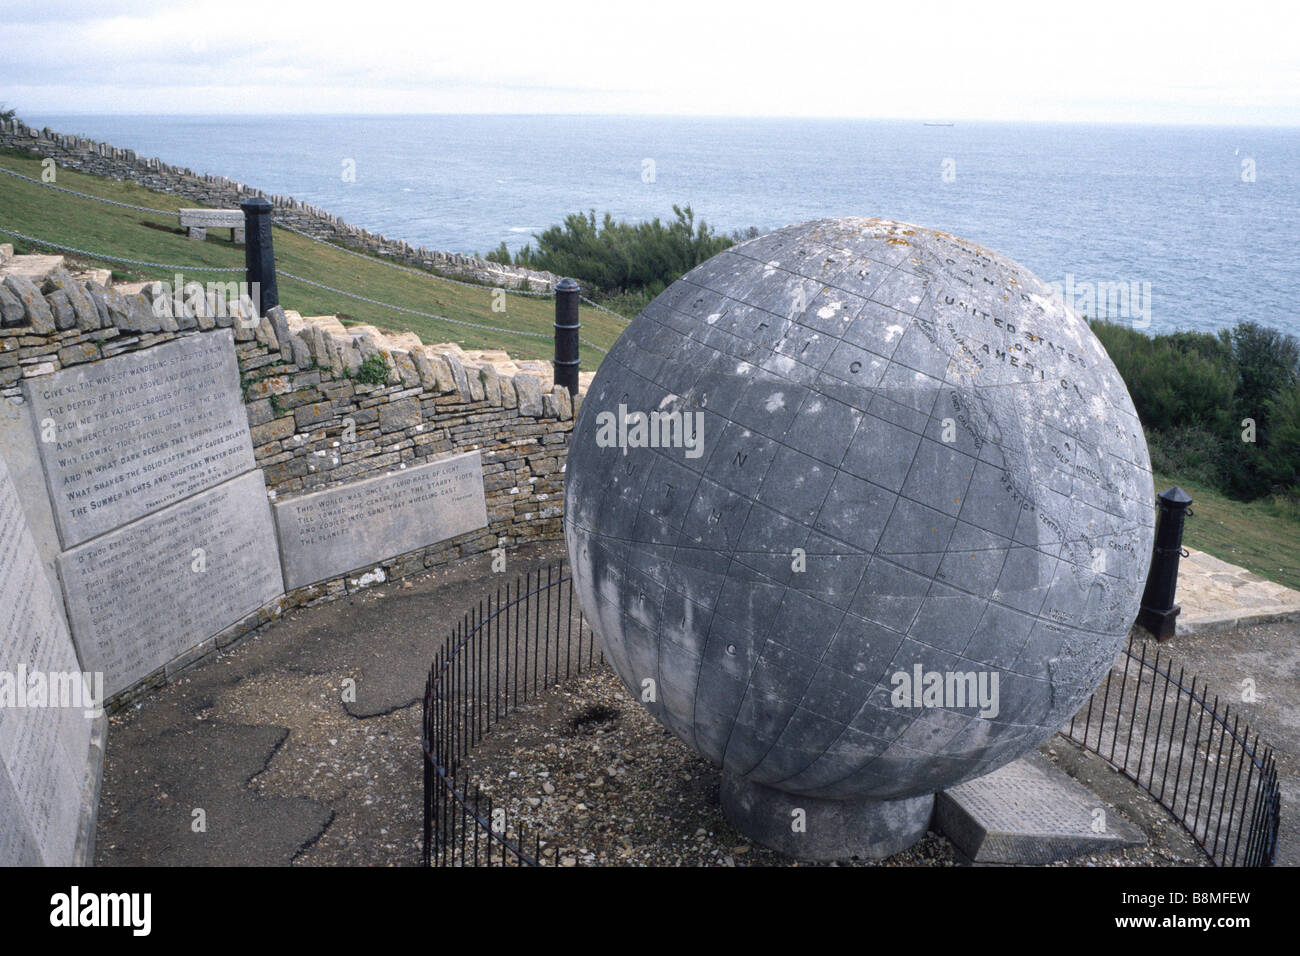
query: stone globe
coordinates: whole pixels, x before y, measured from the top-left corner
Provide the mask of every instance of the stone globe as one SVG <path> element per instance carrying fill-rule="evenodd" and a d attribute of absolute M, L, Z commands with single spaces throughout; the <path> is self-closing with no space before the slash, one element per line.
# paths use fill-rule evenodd
<path fill-rule="evenodd" d="M 668 729 L 721 769 L 723 810 L 741 830 L 796 857 L 886 856 L 924 835 L 935 792 L 997 768 L 1046 740 L 1075 714 L 1114 661 L 1135 619 L 1151 554 L 1154 514 L 1149 454 L 1130 395 L 1099 341 L 1056 291 L 1016 262 L 973 242 L 939 231 L 882 219 L 844 218 L 793 225 L 733 246 L 693 269 L 651 302 L 618 339 L 587 391 L 570 440 L 563 523 L 575 588 L 608 659 L 627 687 Z"/>

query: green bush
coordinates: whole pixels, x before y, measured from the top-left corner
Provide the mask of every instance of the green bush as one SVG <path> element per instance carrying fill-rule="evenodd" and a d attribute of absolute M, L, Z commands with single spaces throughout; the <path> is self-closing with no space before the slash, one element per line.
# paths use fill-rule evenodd
<path fill-rule="evenodd" d="M 713 233 L 703 220 L 696 224 L 691 207 L 673 206 L 674 220 L 665 224 L 658 219 L 634 224 L 614 220 L 608 212 L 599 222 L 594 211 L 569 215 L 562 226 L 554 226 L 536 236 L 537 248 L 525 245 L 513 258 L 514 264 L 575 278 L 608 295 L 648 293 L 652 298 L 687 271 L 731 245 L 732 239 Z"/>
<path fill-rule="evenodd" d="M 1151 337 L 1128 326 L 1104 321 L 1093 321 L 1091 325 L 1125 382 L 1144 427 L 1150 432 L 1194 427 L 1226 437 L 1231 423 L 1236 376 L 1230 353 L 1218 346 L 1214 337 L 1188 333 Z"/>
<path fill-rule="evenodd" d="M 1172 475 L 1182 482 L 1193 482 L 1220 489 L 1225 486 L 1228 473 L 1226 458 L 1229 445 L 1221 435 L 1196 426 L 1183 426 L 1164 431 L 1147 430 L 1148 444 L 1153 470 L 1161 474 Z"/>
<path fill-rule="evenodd" d="M 1237 368 L 1236 411 L 1239 416 L 1255 418 L 1261 432 L 1269 426 L 1272 405 L 1283 393 L 1300 381 L 1300 341 L 1293 336 L 1252 322 L 1243 322 L 1221 335 L 1230 347 Z"/>
<path fill-rule="evenodd" d="M 1270 490 L 1292 488 L 1300 490 L 1300 384 L 1293 384 L 1283 390 L 1267 403 L 1268 432 L 1267 437 L 1267 453 L 1260 461 L 1261 479 L 1269 484 Z"/>
<path fill-rule="evenodd" d="M 1215 334 L 1185 331 L 1151 337 L 1124 325 L 1093 320 L 1092 327 L 1123 377 L 1147 434 L 1154 467 L 1161 472 L 1200 482 L 1245 500 L 1300 491 L 1300 341 L 1294 336 L 1248 321 Z M 1254 441 L 1242 438 L 1253 429 Z"/>

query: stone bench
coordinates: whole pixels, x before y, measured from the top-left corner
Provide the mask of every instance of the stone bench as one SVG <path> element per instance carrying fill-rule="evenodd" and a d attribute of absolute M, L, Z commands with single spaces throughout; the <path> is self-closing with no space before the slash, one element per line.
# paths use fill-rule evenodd
<path fill-rule="evenodd" d="M 207 228 L 230 228 L 232 242 L 241 243 L 245 242 L 245 219 L 242 210 L 215 209 L 183 209 L 178 210 L 180 225 L 187 228 L 190 239 L 202 240 L 206 238 Z"/>

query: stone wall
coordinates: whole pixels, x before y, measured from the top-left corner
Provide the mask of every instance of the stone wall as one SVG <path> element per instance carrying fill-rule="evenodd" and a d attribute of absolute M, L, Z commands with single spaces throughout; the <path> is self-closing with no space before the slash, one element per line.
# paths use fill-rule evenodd
<path fill-rule="evenodd" d="M 515 363 L 501 352 L 467 353 L 453 345 L 427 346 L 410 333 L 392 337 L 370 326 L 345 327 L 334 317 L 305 318 L 278 307 L 254 323 L 237 314 L 209 314 L 190 299 L 177 303 L 157 283 L 111 286 L 57 267 L 32 278 L 4 268 L 10 251 L 0 245 L 0 401 L 21 414 L 11 420 L 30 435 L 40 433 L 23 391 L 64 370 L 95 367 L 118 356 L 230 328 L 255 462 L 272 502 L 399 471 L 458 452 L 479 451 L 488 526 L 287 592 L 216 634 L 202 636 L 173 659 L 109 699 L 110 710 L 169 680 L 199 658 L 234 641 L 292 607 L 307 605 L 442 564 L 459 556 L 560 534 L 562 476 L 576 402 L 564 388 L 551 387 L 549 363 Z M 29 477 L 21 483 L 20 496 L 37 531 L 51 525 L 46 491 Z M 57 589 L 53 534 L 37 534 L 46 568 Z M 15 443 L 0 433 L 0 451 Z"/>
<path fill-rule="evenodd" d="M 291 227 L 319 239 L 339 242 L 349 248 L 441 274 L 496 286 L 541 291 L 551 290 L 558 277 L 550 273 L 494 263 L 479 257 L 415 247 L 404 241 L 393 240 L 346 223 L 336 216 L 291 197 L 265 194 L 260 190 L 220 176 L 202 174 L 152 158 L 139 157 L 134 151 L 83 138 L 30 127 L 16 119 L 0 122 L 0 147 L 32 151 L 54 160 L 57 165 L 100 176 L 131 181 L 151 190 L 180 196 L 206 206 L 235 209 L 244 198 L 263 196 L 274 204 L 274 223 Z"/>

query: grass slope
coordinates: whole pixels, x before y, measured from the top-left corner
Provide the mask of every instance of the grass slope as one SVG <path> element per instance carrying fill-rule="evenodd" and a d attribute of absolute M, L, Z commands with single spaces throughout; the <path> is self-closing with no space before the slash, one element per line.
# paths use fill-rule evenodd
<path fill-rule="evenodd" d="M 456 342 L 467 348 L 500 348 L 521 359 L 551 359 L 553 352 L 554 305 L 551 299 L 506 294 L 504 312 L 493 311 L 493 289 L 443 282 L 431 274 L 411 274 L 277 228 L 274 237 L 278 269 L 377 301 L 462 321 L 541 334 L 540 338 L 476 329 L 378 306 L 279 276 L 281 304 L 304 315 L 340 313 L 346 322 L 369 323 L 389 331 L 414 331 L 425 343 Z M 243 247 L 230 243 L 227 230 L 210 230 L 206 241 L 189 240 L 174 217 L 108 205 L 0 174 L 0 227 L 71 247 L 124 258 L 192 267 L 186 281 L 229 281 L 240 276 L 198 272 L 198 266 L 243 267 Z M 164 210 L 196 206 L 194 202 L 127 183 L 58 168 L 56 185 L 107 199 Z M 626 325 L 612 316 L 582 307 L 583 338 L 607 350 Z M 76 260 L 114 269 L 117 280 L 173 279 L 174 270 L 127 265 L 87 256 L 70 256 Z M 0 165 L 35 179 L 41 176 L 40 158 L 0 150 Z M 0 242 L 12 241 L 17 252 L 49 252 L 37 246 L 0 234 Z M 585 348 L 582 368 L 595 369 L 603 355 Z"/>
<path fill-rule="evenodd" d="M 369 323 L 392 331 L 414 331 L 427 343 L 454 341 L 467 348 L 501 348 L 518 358 L 552 358 L 552 300 L 507 295 L 505 313 L 492 312 L 492 289 L 469 288 L 422 275 L 412 275 L 278 229 L 275 233 L 277 262 L 282 270 L 383 302 L 460 320 L 546 335 L 542 339 L 473 329 L 364 303 L 281 277 L 281 302 L 305 315 L 339 313 L 348 321 Z M 243 250 L 215 229 L 203 243 L 189 240 L 175 219 L 98 203 L 0 174 L 0 227 L 86 250 L 134 259 L 194 266 L 243 266 Z M 1268 500 L 1246 503 L 1234 501 L 1203 486 L 1156 475 L 1156 491 L 1178 482 L 1195 500 L 1184 543 L 1290 587 L 1300 589 L 1300 516 Z M 149 191 L 136 185 L 59 169 L 57 185 L 109 199 L 166 210 L 194 205 L 191 201 Z M 625 324 L 593 309 L 582 309 L 583 337 L 609 349 Z M 172 278 L 172 272 L 78 257 L 114 269 L 119 279 Z M 40 179 L 40 159 L 0 150 L 0 166 Z M 596 368 L 601 355 L 587 348 L 582 361 L 585 368 Z M 227 280 L 230 276 L 196 273 L 190 278 Z M 18 252 L 41 251 L 17 240 L 13 241 Z"/>
<path fill-rule="evenodd" d="M 1283 503 L 1268 499 L 1245 502 L 1235 501 L 1203 485 L 1175 480 L 1165 475 L 1155 474 L 1155 491 L 1160 492 L 1176 484 L 1193 499 L 1192 516 L 1185 521 L 1184 545 L 1246 568 L 1267 579 L 1300 591 L 1300 518 Z"/>

